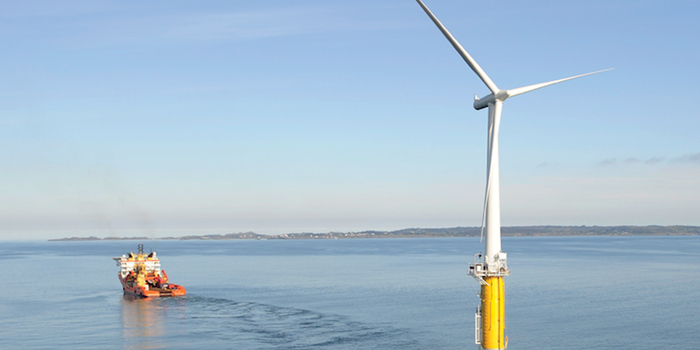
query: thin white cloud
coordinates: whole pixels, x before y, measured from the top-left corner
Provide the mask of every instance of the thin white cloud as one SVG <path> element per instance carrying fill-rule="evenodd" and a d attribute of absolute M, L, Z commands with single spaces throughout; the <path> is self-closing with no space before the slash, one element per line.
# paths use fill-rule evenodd
<path fill-rule="evenodd" d="M 42 25 L 34 25 L 35 21 L 23 21 L 4 34 L 19 37 L 26 35 L 39 40 L 48 40 L 60 45 L 81 46 L 85 45 L 93 46 L 157 44 L 162 45 L 218 41 L 230 41 L 312 34 L 325 32 L 387 29 L 404 27 L 408 24 L 388 19 L 374 19 L 347 15 L 340 6 L 333 5 L 322 6 L 289 6 L 285 7 L 201 12 L 149 13 L 132 9 L 127 11 L 111 9 L 97 16 L 88 13 L 82 14 L 48 17 L 44 19 Z"/>
<path fill-rule="evenodd" d="M 687 154 L 683 156 L 672 159 L 671 162 L 676 163 L 683 163 L 700 164 L 700 152 L 697 153 Z"/>
<path fill-rule="evenodd" d="M 537 168 L 549 168 L 559 166 L 559 163 L 555 162 L 550 162 L 544 161 L 546 162 L 543 162 L 538 165 L 537 164 Z"/>
<path fill-rule="evenodd" d="M 621 161 L 618 161 L 617 158 L 611 158 L 603 160 L 597 163 L 598 166 L 612 166 L 620 164 L 623 165 L 633 165 L 637 164 L 654 165 L 663 163 L 672 164 L 700 164 L 700 152 L 696 152 L 698 153 L 693 153 L 684 155 L 679 157 L 672 158 L 667 161 L 665 157 L 652 157 L 645 160 L 640 159 L 635 157 L 628 157 Z"/>
<path fill-rule="evenodd" d="M 118 20 L 106 24 L 105 28 L 113 31 L 115 37 L 131 41 L 168 40 L 182 41 L 241 40 L 254 38 L 275 37 L 311 33 L 322 30 L 323 26 L 313 17 L 323 17 L 321 11 L 313 9 L 278 9 L 273 10 L 226 13 L 210 13 L 163 15 L 135 18 L 125 21 Z"/>
<path fill-rule="evenodd" d="M 643 163 L 650 165 L 657 164 L 664 161 L 667 158 L 663 157 L 653 157 L 648 159 Z"/>
<path fill-rule="evenodd" d="M 609 158 L 611 159 L 606 159 L 599 162 L 598 165 L 601 166 L 611 166 L 617 164 L 617 159 L 615 158 Z"/>
<path fill-rule="evenodd" d="M 124 8 L 124 4 L 101 0 L 73 0 L 69 1 L 37 0 L 27 0 L 23 1 L 0 1 L 0 18 L 7 19 L 17 18 L 40 17 L 47 18 L 61 16 L 71 16 L 88 14 L 92 15 L 110 12 Z"/>

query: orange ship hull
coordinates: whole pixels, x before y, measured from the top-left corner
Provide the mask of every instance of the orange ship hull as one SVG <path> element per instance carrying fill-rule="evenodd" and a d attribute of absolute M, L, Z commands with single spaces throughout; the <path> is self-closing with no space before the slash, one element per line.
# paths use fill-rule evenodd
<path fill-rule="evenodd" d="M 149 285 L 145 286 L 139 286 L 135 284 L 130 285 L 131 283 L 125 279 L 121 279 L 121 275 L 117 275 L 122 285 L 124 293 L 140 297 L 148 298 L 149 297 L 169 297 L 182 296 L 186 295 L 186 290 L 182 285 L 169 284 L 158 287 L 154 287 Z"/>

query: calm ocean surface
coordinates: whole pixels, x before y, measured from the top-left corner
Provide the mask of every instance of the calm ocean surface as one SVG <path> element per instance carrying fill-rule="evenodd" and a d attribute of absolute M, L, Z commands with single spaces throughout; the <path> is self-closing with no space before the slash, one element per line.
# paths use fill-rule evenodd
<path fill-rule="evenodd" d="M 438 239 L 365 239 L 331 240 L 52 242 L 0 242 L 0 278 L 0 349 L 475 349 L 473 323 L 479 284 L 465 273 L 473 254 L 483 250 L 483 245 L 473 238 L 442 238 Z M 509 253 L 511 276 L 506 278 L 507 308 L 507 330 L 510 349 L 700 349 L 700 236 L 664 237 L 569 237 L 503 238 L 503 250 Z M 118 268 L 111 258 L 137 249 L 137 243 L 144 243 L 146 251 L 156 250 L 172 282 L 186 286 L 187 297 L 140 300 L 124 299 L 117 277 Z"/>

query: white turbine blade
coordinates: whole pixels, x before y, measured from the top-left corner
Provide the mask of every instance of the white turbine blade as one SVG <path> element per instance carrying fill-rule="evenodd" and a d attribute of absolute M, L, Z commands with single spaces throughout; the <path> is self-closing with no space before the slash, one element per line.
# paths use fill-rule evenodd
<path fill-rule="evenodd" d="M 483 237 L 486 221 L 486 208 L 488 201 L 488 192 L 490 183 L 487 180 L 487 187 L 484 201 L 484 205 L 482 213 L 482 221 L 481 226 L 480 241 L 478 242 L 482 243 L 483 241 Z"/>
<path fill-rule="evenodd" d="M 500 91 L 495 84 L 472 57 L 468 53 L 442 24 L 422 2 L 421 0 L 416 0 L 426 13 L 436 25 L 452 45 L 458 52 L 470 67 L 493 93 Z"/>
<path fill-rule="evenodd" d="M 488 202 L 489 194 L 491 187 L 491 178 L 492 170 L 491 166 L 492 162 L 491 156 L 493 147 L 493 141 L 494 125 L 489 125 L 488 141 L 487 154 L 487 170 L 488 168 L 487 176 L 487 180 L 485 194 L 483 209 L 482 214 L 482 221 L 480 239 L 480 244 L 483 240 L 483 235 L 486 224 L 486 211 L 488 206 Z"/>
<path fill-rule="evenodd" d="M 489 118 L 487 148 L 487 179 L 482 217 L 482 224 L 480 238 L 481 243 L 483 240 L 483 235 L 486 224 L 486 215 L 489 204 L 490 191 L 492 187 L 493 161 L 493 157 L 494 141 L 496 137 L 496 124 L 491 122 L 496 120 L 495 114 L 496 112 L 491 106 L 489 109 Z"/>
<path fill-rule="evenodd" d="M 538 84 L 531 85 L 514 89 L 507 90 L 506 93 L 508 97 L 511 97 L 526 93 L 535 90 L 548 86 L 570 80 L 582 77 L 599 73 L 611 70 L 614 68 L 610 68 L 608 69 L 602 70 L 588 73 L 574 76 L 562 79 L 552 81 Z"/>

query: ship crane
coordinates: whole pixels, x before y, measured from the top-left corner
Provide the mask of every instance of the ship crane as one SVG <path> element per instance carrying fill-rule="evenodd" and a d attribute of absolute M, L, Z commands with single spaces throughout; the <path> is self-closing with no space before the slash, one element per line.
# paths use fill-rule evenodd
<path fill-rule="evenodd" d="M 475 315 L 475 343 L 485 350 L 499 350 L 506 349 L 508 341 L 505 335 L 505 290 L 503 278 L 510 274 L 507 264 L 507 255 L 501 248 L 500 182 L 499 173 L 499 131 L 503 104 L 506 99 L 561 82 L 609 70 L 609 69 L 588 73 L 543 83 L 507 90 L 501 90 L 497 86 L 470 55 L 424 4 L 421 0 L 417 2 L 472 70 L 489 89 L 490 93 L 480 99 L 475 93 L 474 109 L 479 110 L 488 108 L 487 176 L 482 225 L 482 239 L 485 231 L 485 254 L 477 253 L 473 262 L 469 266 L 468 274 L 474 277 L 481 286 L 480 295 L 481 302 Z"/>

